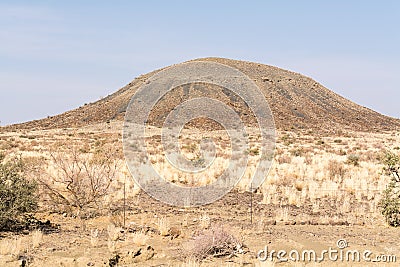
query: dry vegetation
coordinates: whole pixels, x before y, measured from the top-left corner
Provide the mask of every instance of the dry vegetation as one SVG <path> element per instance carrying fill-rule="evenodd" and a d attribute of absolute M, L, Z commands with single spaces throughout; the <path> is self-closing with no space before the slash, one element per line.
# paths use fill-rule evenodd
<path fill-rule="evenodd" d="M 9 205 L 1 195 L 0 266 L 305 266 L 331 266 L 333 262 L 313 263 L 259 261 L 256 257 L 257 252 L 266 246 L 273 250 L 314 249 L 319 252 L 335 245 L 339 238 L 348 240 L 351 249 L 370 250 L 377 254 L 396 255 L 400 261 L 400 233 L 396 227 L 400 220 L 398 210 L 400 206 L 398 184 L 400 169 L 400 121 L 382 115 L 344 99 L 311 79 L 290 71 L 255 63 L 216 58 L 202 59 L 235 67 L 250 77 L 264 94 L 273 112 L 276 125 L 279 130 L 273 164 L 261 187 L 253 193 L 249 191 L 250 179 L 256 168 L 261 150 L 259 132 L 253 128 L 255 120 L 248 107 L 238 96 L 222 89 L 196 85 L 182 86 L 172 91 L 158 102 L 149 117 L 150 125 L 146 142 L 151 163 L 165 179 L 181 186 L 196 186 L 209 184 L 216 180 L 227 166 L 231 157 L 247 168 L 240 183 L 229 193 L 219 200 L 209 205 L 195 208 L 172 207 L 155 200 L 142 191 L 130 176 L 125 165 L 122 148 L 122 121 L 130 99 L 141 85 L 149 82 L 149 78 L 159 70 L 141 76 L 110 96 L 68 112 L 41 120 L 0 128 L 1 191 L 12 197 L 24 195 L 21 205 Z M 180 137 L 180 148 L 185 157 L 200 168 L 205 164 L 199 149 L 201 139 L 210 138 L 216 145 L 216 159 L 206 173 L 191 174 L 175 171 L 164 158 L 159 127 L 166 114 L 176 106 L 177 102 L 200 96 L 216 98 L 236 110 L 249 131 L 249 147 L 243 151 L 233 151 L 229 136 L 209 121 L 203 119 L 193 120 Z M 17 163 L 13 172 L 3 166 L 1 161 Z M 191 130 L 199 124 L 204 131 Z M 37 187 L 36 194 L 18 193 L 32 191 Z M 366 266 L 365 261 L 351 265 Z M 348 266 L 338 262 L 334 266 Z"/>
<path fill-rule="evenodd" d="M 251 159 L 244 178 L 232 192 L 213 204 L 197 208 L 175 208 L 160 203 L 143 193 L 129 176 L 123 162 L 121 136 L 116 130 L 120 127 L 118 121 L 85 128 L 32 131 L 11 131 L 0 133 L 0 148 L 9 160 L 17 154 L 24 159 L 29 173 L 28 178 L 39 182 L 39 210 L 33 215 L 42 222 L 49 221 L 58 227 L 58 231 L 46 231 L 38 227 L 36 231 L 15 232 L 5 232 L 0 235 L 0 266 L 19 266 L 23 261 L 32 266 L 116 266 L 155 266 L 162 264 L 173 266 L 244 266 L 271 266 L 276 263 L 261 263 L 256 258 L 256 252 L 267 244 L 275 249 L 311 247 L 317 249 L 333 246 L 338 238 L 347 238 L 352 247 L 367 248 L 380 253 L 391 253 L 400 256 L 398 245 L 400 238 L 398 230 L 387 226 L 378 204 L 390 178 L 384 173 L 381 158 L 387 149 L 399 153 L 400 134 L 395 132 L 376 133 L 346 132 L 333 135 L 323 135 L 307 131 L 280 131 L 278 137 L 274 163 L 262 187 L 253 194 L 247 191 L 250 177 L 258 155 L 257 136 L 251 136 L 252 143 L 245 156 Z M 154 131 L 154 135 L 149 141 L 152 164 L 166 175 L 166 179 L 182 185 L 205 185 L 216 179 L 231 155 L 229 140 L 220 132 L 213 133 L 219 157 L 207 174 L 196 177 L 177 174 L 163 160 L 162 155 L 158 153 L 161 145 L 158 133 Z M 198 159 L 198 147 L 192 139 L 183 138 L 182 150 L 190 160 Z"/>

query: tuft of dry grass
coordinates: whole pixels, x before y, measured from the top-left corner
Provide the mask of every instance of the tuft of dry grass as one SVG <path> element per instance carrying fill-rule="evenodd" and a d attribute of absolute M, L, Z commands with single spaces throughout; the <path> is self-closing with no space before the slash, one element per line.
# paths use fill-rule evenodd
<path fill-rule="evenodd" d="M 146 245 L 149 238 L 145 233 L 141 232 L 136 232 L 132 234 L 130 234 L 129 239 L 131 239 L 134 244 L 139 246 L 143 246 Z"/>
<path fill-rule="evenodd" d="M 34 249 L 39 247 L 41 245 L 43 238 L 43 234 L 40 230 L 36 230 L 32 232 L 32 246 Z"/>
<path fill-rule="evenodd" d="M 199 221 L 201 229 L 208 229 L 210 227 L 211 223 L 211 218 L 206 214 L 204 214 L 200 216 Z"/>
<path fill-rule="evenodd" d="M 97 229 L 92 229 L 91 232 L 90 238 L 91 236 L 90 242 L 92 247 L 96 247 L 98 245 L 99 241 L 99 230 Z"/>
<path fill-rule="evenodd" d="M 109 224 L 107 227 L 108 239 L 111 241 L 115 241 L 119 240 L 119 239 L 121 235 L 121 228 L 117 227 L 113 224 Z"/>
<path fill-rule="evenodd" d="M 157 226 L 161 236 L 167 236 L 169 234 L 170 226 L 169 219 L 164 216 L 165 217 L 158 218 Z"/>
<path fill-rule="evenodd" d="M 114 253 L 116 250 L 116 241 L 108 240 L 107 243 L 107 245 L 109 252 Z"/>
<path fill-rule="evenodd" d="M 188 259 L 179 266 L 182 267 L 200 267 L 201 265 L 201 263 L 197 260 L 190 258 Z"/>
<path fill-rule="evenodd" d="M 350 154 L 347 158 L 347 159 L 346 163 L 350 165 L 357 166 L 361 165 L 359 163 L 360 157 L 356 154 Z"/>

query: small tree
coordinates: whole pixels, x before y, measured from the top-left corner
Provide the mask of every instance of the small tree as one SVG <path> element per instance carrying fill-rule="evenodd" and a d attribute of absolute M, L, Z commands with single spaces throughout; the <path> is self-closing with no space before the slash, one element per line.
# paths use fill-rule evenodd
<path fill-rule="evenodd" d="M 19 221 L 24 214 L 34 211 L 37 207 L 37 199 L 36 195 L 37 189 L 37 185 L 34 181 L 30 181 L 24 178 L 23 171 L 23 161 L 19 158 L 14 158 L 6 162 L 5 162 L 3 154 L 0 154 L 0 230 L 9 229 L 18 221 Z"/>
<path fill-rule="evenodd" d="M 400 226 L 400 157 L 392 152 L 386 152 L 383 158 L 382 163 L 385 165 L 383 169 L 385 174 L 391 176 L 391 180 L 386 188 L 383 192 L 382 198 L 379 205 L 382 210 L 382 215 L 384 215 L 387 223 L 392 226 L 396 227 Z"/>
<path fill-rule="evenodd" d="M 43 176 L 38 179 L 41 184 L 54 204 L 63 206 L 69 209 L 73 208 L 77 209 L 79 213 L 83 210 L 90 207 L 99 207 L 99 201 L 108 194 L 112 182 L 116 177 L 118 169 L 118 160 L 112 147 L 103 147 L 98 149 L 92 153 L 81 148 L 81 147 L 72 145 L 70 152 L 50 152 L 50 170 Z"/>

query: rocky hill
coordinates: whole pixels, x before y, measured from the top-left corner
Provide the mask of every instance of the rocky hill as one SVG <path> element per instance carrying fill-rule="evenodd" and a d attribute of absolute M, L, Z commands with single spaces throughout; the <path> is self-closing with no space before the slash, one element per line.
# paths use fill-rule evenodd
<path fill-rule="evenodd" d="M 275 120 L 276 127 L 281 130 L 289 129 L 293 130 L 302 129 L 319 130 L 333 132 L 345 129 L 359 131 L 379 131 L 400 129 L 400 120 L 385 116 L 365 107 L 356 104 L 331 91 L 312 79 L 297 73 L 262 64 L 221 58 L 202 58 L 197 60 L 218 62 L 238 69 L 250 77 L 259 86 L 270 106 Z M 131 98 L 138 88 L 160 69 L 138 77 L 116 92 L 100 100 L 59 115 L 6 127 L 12 129 L 43 129 L 80 127 L 92 124 L 117 120 L 123 120 L 127 106 Z M 190 88 L 179 88 L 170 95 L 163 98 L 152 113 L 149 122 L 158 126 L 174 106 L 179 103 L 178 99 L 182 101 L 191 97 L 195 91 L 197 95 L 206 95 L 221 100 L 234 107 L 247 122 L 254 120 L 246 109 L 246 105 L 241 103 L 241 99 L 234 98 L 222 88 L 203 88 L 200 92 L 195 85 Z"/>

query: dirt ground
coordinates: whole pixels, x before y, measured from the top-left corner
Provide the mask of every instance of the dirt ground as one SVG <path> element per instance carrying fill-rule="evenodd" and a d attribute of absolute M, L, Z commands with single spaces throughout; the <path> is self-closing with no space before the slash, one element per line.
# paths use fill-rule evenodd
<path fill-rule="evenodd" d="M 317 263 L 313 261 L 280 262 L 275 258 L 273 263 L 269 259 L 264 262 L 257 259 L 257 253 L 267 246 L 268 251 L 275 250 L 296 251 L 314 250 L 320 257 L 322 250 L 337 249 L 337 240 L 345 239 L 348 245 L 344 250 L 372 251 L 371 260 L 380 255 L 399 255 L 400 233 L 398 229 L 386 227 L 384 223 L 372 225 L 355 225 L 344 222 L 340 226 L 333 223 L 318 223 L 318 216 L 309 215 L 310 220 L 296 220 L 296 215 L 289 221 L 276 221 L 272 215 L 273 206 L 260 204 L 261 194 L 256 194 L 232 192 L 219 201 L 205 207 L 181 209 L 161 204 L 144 193 L 137 194 L 138 201 L 127 205 L 125 228 L 124 229 L 122 216 L 118 218 L 106 216 L 83 220 L 60 214 L 41 213 L 36 216 L 43 221 L 47 220 L 60 225 L 59 232 L 44 234 L 36 247 L 32 245 L 34 238 L 31 233 L 20 234 L 2 233 L 2 240 L 21 240 L 18 259 L 13 255 L 1 255 L 0 266 L 19 266 L 25 258 L 30 266 L 113 266 L 112 261 L 117 255 L 122 258 L 142 250 L 141 254 L 132 258 L 132 262 L 120 262 L 119 266 L 290 266 L 397 266 L 396 263 L 387 263 L 365 262 L 361 258 L 360 262 L 332 261 L 326 256 L 324 261 Z M 243 253 L 221 258 L 208 257 L 200 264 L 189 260 L 183 256 L 185 246 L 191 238 L 204 229 L 211 229 L 217 225 L 222 226 L 224 230 L 234 235 L 244 244 Z M 168 233 L 161 234 L 158 222 L 161 217 L 168 222 Z M 121 228 L 117 227 L 117 233 L 110 243 L 110 223 L 121 224 Z M 135 233 L 141 233 L 140 240 L 135 239 Z M 93 229 L 98 229 L 98 233 L 94 239 Z M 296 210 L 299 215 L 307 210 Z M 251 211 L 251 199 L 254 203 Z"/>
<path fill-rule="evenodd" d="M 387 182 L 377 157 L 385 149 L 396 149 L 400 142 L 400 135 L 396 133 L 344 133 L 334 136 L 319 136 L 312 133 L 295 133 L 286 131 L 279 133 L 274 164 L 263 186 L 254 193 L 247 192 L 241 185 L 213 204 L 194 208 L 179 208 L 166 205 L 149 196 L 132 183 L 128 188 L 124 212 L 121 177 L 117 179 L 107 200 L 109 204 L 106 210 L 95 216 L 81 216 L 74 211 L 69 211 L 49 205 L 48 200 L 42 202 L 39 211 L 33 216 L 43 222 L 49 221 L 52 227 L 15 233 L 5 232 L 0 233 L 0 266 L 397 266 L 400 259 L 400 229 L 387 226 L 377 206 L 379 197 Z M 46 154 L 49 149 L 55 147 L 60 151 L 68 151 L 68 147 L 63 147 L 58 143 L 68 141 L 81 142 L 85 147 L 82 153 L 89 154 L 100 143 L 121 145 L 120 126 L 112 123 L 83 129 L 63 129 L 43 131 L 24 131 L 2 132 L 0 136 L 0 150 L 5 151 L 8 156 L 19 154 L 26 158 L 39 157 Z M 200 259 L 195 257 L 204 243 L 217 241 L 223 235 L 234 243 L 220 245 L 230 249 L 223 255 L 219 250 L 208 254 Z M 324 250 L 343 252 L 343 259 L 330 260 L 328 255 L 324 253 L 324 260 L 315 263 L 314 258 L 302 260 L 302 252 L 314 250 L 318 259 Z M 300 253 L 299 261 L 280 262 L 276 257 L 279 250 L 287 251 L 281 258 L 296 257 L 294 250 Z M 257 255 L 266 256 L 259 251 L 266 248 L 270 254 L 274 249 L 274 259 L 263 261 Z M 360 261 L 346 261 L 346 255 L 355 251 L 360 252 Z M 370 251 L 368 262 L 362 258 L 365 251 Z M 379 259 L 393 262 L 376 262 Z M 227 145 L 222 142 L 219 146 L 223 148 Z M 40 198 L 46 197 L 42 191 Z M 156 164 L 159 158 L 153 157 Z"/>

